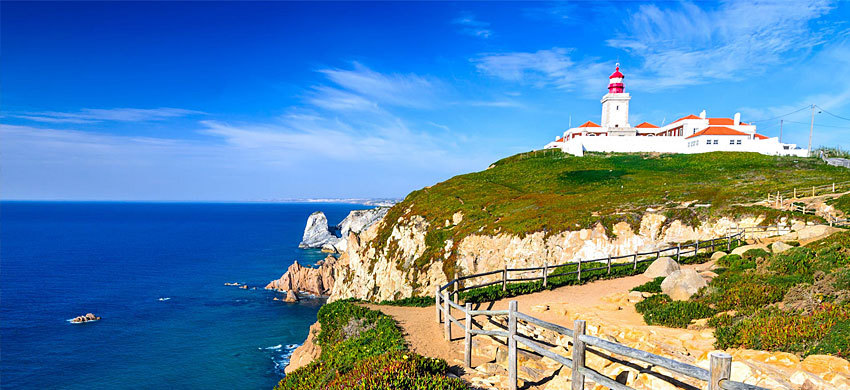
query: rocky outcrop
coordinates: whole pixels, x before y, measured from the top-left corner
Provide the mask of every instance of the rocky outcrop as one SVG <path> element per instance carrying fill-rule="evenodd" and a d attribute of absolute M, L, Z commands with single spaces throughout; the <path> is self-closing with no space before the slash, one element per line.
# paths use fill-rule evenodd
<path fill-rule="evenodd" d="M 507 266 L 511 268 L 540 267 L 546 262 L 551 265 L 561 264 L 579 259 L 601 258 L 650 251 L 688 241 L 705 240 L 724 236 L 733 228 L 759 225 L 763 218 L 748 217 L 741 219 L 722 218 L 693 227 L 678 221 L 667 221 L 664 215 L 650 212 L 643 216 L 638 230 L 623 222 L 614 225 L 609 233 L 601 224 L 591 228 L 557 233 L 533 232 L 521 236 L 502 233 L 494 235 L 474 234 L 465 237 L 457 244 L 448 239 L 435 259 L 415 264 L 426 251 L 426 236 L 432 228 L 424 217 L 414 215 L 391 221 L 384 219 L 348 241 L 348 246 L 339 258 L 337 279 L 330 296 L 331 301 L 350 297 L 371 300 L 391 300 L 417 295 L 432 295 L 435 287 L 446 283 L 450 276 L 446 272 L 464 275 L 500 270 Z M 378 238 L 378 228 L 384 224 L 390 224 L 391 232 L 382 243 L 373 242 Z M 464 221 L 462 213 L 458 213 L 450 220 L 446 220 L 443 228 L 450 228 Z M 499 279 L 500 274 L 476 279 L 477 284 Z M 445 269 L 444 263 L 453 263 Z"/>
<path fill-rule="evenodd" d="M 307 222 L 299 248 L 319 248 L 328 243 L 333 243 L 339 239 L 333 234 L 329 228 L 327 218 L 324 213 L 320 211 L 316 211 L 309 216 Z"/>
<path fill-rule="evenodd" d="M 301 242 L 298 247 L 305 249 L 310 248 L 322 248 L 323 251 L 334 253 L 341 253 L 345 251 L 347 247 L 347 242 L 351 233 L 358 234 L 382 219 L 388 213 L 389 207 L 375 207 L 377 208 L 362 210 L 352 210 L 337 226 L 329 226 L 326 215 L 319 211 L 315 212 L 309 216 Z"/>
<path fill-rule="evenodd" d="M 71 323 L 83 323 L 97 321 L 101 319 L 101 317 L 97 316 L 92 313 L 86 313 L 88 314 L 82 316 L 78 316 L 70 320 Z"/>
<path fill-rule="evenodd" d="M 321 323 L 317 322 L 310 326 L 308 336 L 304 343 L 295 349 L 290 357 L 289 364 L 285 367 L 284 372 L 289 374 L 299 368 L 308 364 L 321 355 L 321 348 L 316 341 L 321 328 Z"/>
<path fill-rule="evenodd" d="M 673 272 L 662 281 L 661 286 L 662 293 L 669 295 L 674 300 L 687 300 L 701 288 L 707 286 L 706 282 L 700 274 L 696 270 L 690 269 L 684 269 Z"/>
<path fill-rule="evenodd" d="M 337 260 L 332 256 L 328 256 L 325 260 L 317 263 L 317 267 L 307 267 L 303 266 L 296 261 L 288 268 L 281 278 L 270 282 L 264 289 L 278 291 L 287 293 L 287 301 L 289 301 L 289 292 L 304 292 L 312 295 L 321 296 L 327 296 L 332 289 L 334 284 L 336 271 L 334 267 Z"/>

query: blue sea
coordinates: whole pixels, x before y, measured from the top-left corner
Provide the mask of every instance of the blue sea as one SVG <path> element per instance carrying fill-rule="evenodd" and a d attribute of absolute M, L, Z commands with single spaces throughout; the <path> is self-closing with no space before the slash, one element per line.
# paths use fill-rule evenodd
<path fill-rule="evenodd" d="M 322 302 L 308 299 L 292 305 L 273 300 L 275 293 L 262 289 L 271 280 L 279 278 L 294 259 L 309 265 L 325 257 L 320 251 L 297 249 L 308 215 L 316 210 L 324 211 L 332 223 L 337 223 L 351 210 L 365 207 L 347 204 L 291 204 L 32 202 L 0 202 L 0 384 L 4 389 L 43 388 L 86 389 L 97 388 L 270 389 L 281 379 L 289 352 L 304 340 Z M 91 312 L 104 319 L 87 324 L 70 324 L 69 319 Z M 225 282 L 246 283 L 257 290 L 225 286 Z"/>

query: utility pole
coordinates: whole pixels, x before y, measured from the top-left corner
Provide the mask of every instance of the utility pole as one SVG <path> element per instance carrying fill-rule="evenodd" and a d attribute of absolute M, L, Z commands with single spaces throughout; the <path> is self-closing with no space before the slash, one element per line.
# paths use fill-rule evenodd
<path fill-rule="evenodd" d="M 780 122 L 780 127 L 779 140 L 780 144 L 782 142 L 782 138 L 783 124 L 784 120 L 781 119 Z"/>
<path fill-rule="evenodd" d="M 811 157 L 812 143 L 813 126 L 814 118 L 814 110 L 815 106 L 813 103 L 811 106 L 811 118 L 810 131 L 808 147 L 808 156 Z"/>

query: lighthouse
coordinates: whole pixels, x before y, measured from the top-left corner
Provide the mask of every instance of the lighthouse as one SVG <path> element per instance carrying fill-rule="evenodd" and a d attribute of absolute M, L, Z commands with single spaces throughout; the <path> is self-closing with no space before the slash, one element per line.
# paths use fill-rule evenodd
<path fill-rule="evenodd" d="M 635 130 L 629 125 L 628 118 L 630 95 L 624 91 L 624 74 L 620 72 L 618 63 L 614 72 L 609 76 L 608 93 L 604 95 L 601 101 L 602 105 L 602 110 L 601 127 L 612 136 L 616 136 L 635 135 Z"/>

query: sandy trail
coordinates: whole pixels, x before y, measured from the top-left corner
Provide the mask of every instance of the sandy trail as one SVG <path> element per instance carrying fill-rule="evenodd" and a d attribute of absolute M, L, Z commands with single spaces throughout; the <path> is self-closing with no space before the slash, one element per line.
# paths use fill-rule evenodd
<path fill-rule="evenodd" d="M 573 324 L 570 318 L 554 311 L 536 312 L 531 311 L 532 306 L 568 302 L 570 312 L 594 309 L 596 314 L 603 316 L 609 324 L 627 327 L 647 327 L 642 318 L 633 308 L 599 310 L 600 306 L 604 307 L 606 303 L 602 298 L 613 293 L 627 291 L 652 279 L 639 275 L 612 279 L 595 281 L 587 284 L 575 286 L 564 286 L 555 289 L 472 306 L 477 309 L 487 309 L 500 310 L 507 309 L 509 301 L 514 300 L 518 301 L 518 310 L 543 320 L 571 328 Z M 446 341 L 443 336 L 443 325 L 436 322 L 435 307 L 401 307 L 366 304 L 370 309 L 379 310 L 395 319 L 403 330 L 407 341 L 411 350 L 421 355 L 441 358 L 447 361 L 465 379 L 469 380 L 472 376 L 463 368 L 463 331 L 452 323 L 452 342 Z M 662 338 L 665 333 L 682 332 L 681 328 L 677 330 L 653 326 Z M 472 364 L 477 366 L 488 361 L 482 358 L 474 357 Z M 452 310 L 453 317 L 459 315 L 458 310 Z M 477 317 L 476 321 L 483 321 L 484 317 Z M 682 268 L 699 267 L 691 265 Z"/>

